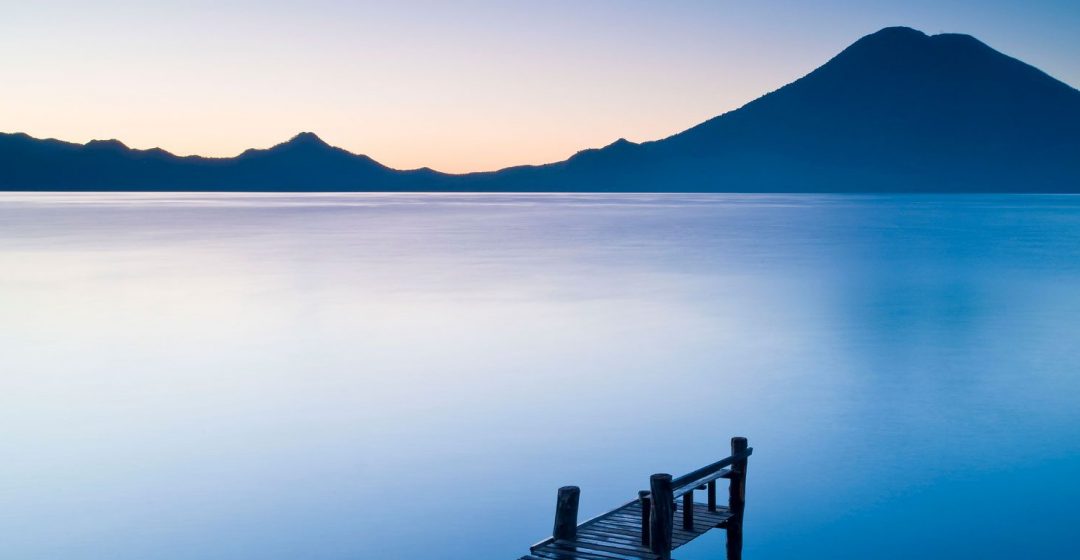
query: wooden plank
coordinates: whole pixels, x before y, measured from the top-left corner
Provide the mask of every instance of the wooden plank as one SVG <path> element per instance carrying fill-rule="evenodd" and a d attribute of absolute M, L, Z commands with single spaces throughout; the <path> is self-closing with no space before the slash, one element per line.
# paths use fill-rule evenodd
<path fill-rule="evenodd" d="M 596 556 L 582 552 L 561 550 L 550 548 L 549 544 L 546 548 L 533 551 L 532 555 L 536 556 L 544 560 L 612 560 L 609 558 Z"/>
<path fill-rule="evenodd" d="M 556 541 L 556 543 L 549 545 L 538 551 L 533 551 L 533 554 L 537 554 L 546 550 L 551 550 L 559 552 L 571 553 L 579 555 L 587 555 L 598 560 L 656 560 L 656 556 L 651 554 L 645 556 L 629 551 L 613 551 L 605 550 L 599 545 L 588 546 L 584 544 L 571 541 Z"/>
<path fill-rule="evenodd" d="M 616 525 L 637 533 L 641 531 L 640 523 L 616 516 L 611 516 L 594 522 L 598 524 Z"/>
<path fill-rule="evenodd" d="M 583 535 L 579 535 L 574 541 L 575 544 L 580 544 L 589 547 L 602 547 L 601 550 L 608 550 L 613 552 L 620 551 L 638 554 L 646 554 L 654 557 L 648 550 L 639 545 L 616 542 L 593 538 Z"/>
<path fill-rule="evenodd" d="M 612 534 L 621 538 L 632 539 L 640 535 L 638 530 L 625 529 L 615 526 L 607 525 L 606 522 L 600 522 L 587 527 L 579 528 L 579 534 L 604 533 Z"/>
<path fill-rule="evenodd" d="M 604 519 L 602 522 L 613 524 L 618 524 L 623 525 L 634 531 L 640 532 L 643 530 L 639 519 L 634 519 L 638 516 L 622 516 L 614 515 Z"/>
<path fill-rule="evenodd" d="M 550 544 L 538 549 L 531 551 L 532 555 L 551 560 L 577 560 L 581 559 L 590 560 L 614 560 L 609 556 L 603 556 L 582 550 L 557 547 L 553 544 Z M 625 559 L 613 559 L 616 560 L 627 560 Z"/>
<path fill-rule="evenodd" d="M 640 534 L 632 534 L 610 529 L 605 527 L 601 527 L 595 531 L 591 530 L 582 534 L 594 535 L 596 537 L 602 537 L 611 539 L 624 541 L 629 544 L 640 545 Z"/>
<path fill-rule="evenodd" d="M 590 530 L 594 527 L 603 531 L 622 534 L 628 537 L 640 536 L 640 528 L 628 526 L 610 522 L 605 520 L 589 526 L 591 527 L 585 530 Z"/>
<path fill-rule="evenodd" d="M 589 552 L 603 552 L 618 555 L 622 555 L 649 560 L 656 560 L 657 556 L 649 551 L 640 547 L 626 548 L 622 548 L 603 544 L 585 543 L 579 539 L 574 541 L 556 541 L 555 545 L 565 548 L 576 548 L 583 549 Z"/>
<path fill-rule="evenodd" d="M 601 531 L 583 531 L 578 534 L 578 538 L 592 538 L 598 541 L 606 541 L 612 543 L 618 543 L 633 546 L 642 546 L 642 543 L 639 542 L 637 536 L 614 534 Z"/>
<path fill-rule="evenodd" d="M 605 531 L 601 529 L 579 530 L 578 538 L 588 538 L 608 540 L 614 542 L 620 542 L 636 546 L 642 546 L 636 535 L 629 535 Z"/>
<path fill-rule="evenodd" d="M 640 507 L 639 500 L 632 500 L 608 512 L 603 513 L 595 516 L 581 523 L 579 526 L 584 526 L 595 520 L 603 517 L 608 515 L 612 512 L 622 510 L 629 507 Z"/>
<path fill-rule="evenodd" d="M 619 527 L 603 526 L 598 526 L 594 532 L 611 535 L 631 540 L 637 539 L 641 535 L 637 532 L 633 532 L 618 528 Z M 590 528 L 590 533 L 593 532 Z"/>
<path fill-rule="evenodd" d="M 597 523 L 585 528 L 579 528 L 579 534 L 590 534 L 594 533 L 603 534 L 608 534 L 626 539 L 632 539 L 639 536 L 639 531 L 635 530 L 628 530 L 620 528 L 616 526 L 610 526 L 603 523 Z"/>

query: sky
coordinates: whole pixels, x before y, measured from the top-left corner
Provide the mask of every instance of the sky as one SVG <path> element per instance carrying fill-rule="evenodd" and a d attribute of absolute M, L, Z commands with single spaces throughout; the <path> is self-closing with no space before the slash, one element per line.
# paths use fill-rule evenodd
<path fill-rule="evenodd" d="M 584 148 L 603 146 L 619 138 L 640 141 L 663 138 L 739 106 L 808 73 L 860 37 L 887 26 L 906 25 L 931 33 L 968 33 L 1077 87 L 1080 83 L 1080 1 L 893 1 L 741 2 L 686 0 L 396 1 L 131 1 L 65 2 L 0 0 L 0 130 L 77 142 L 114 137 L 135 148 L 160 147 L 181 155 L 233 156 L 250 147 L 269 147 L 303 131 L 314 132 L 330 143 L 398 168 L 430 167 L 450 173 L 561 160 Z"/>

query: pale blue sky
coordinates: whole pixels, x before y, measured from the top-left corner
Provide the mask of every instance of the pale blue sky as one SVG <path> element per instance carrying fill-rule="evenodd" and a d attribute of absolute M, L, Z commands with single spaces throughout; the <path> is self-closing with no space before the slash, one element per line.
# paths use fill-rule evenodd
<path fill-rule="evenodd" d="M 889 25 L 907 25 L 929 32 L 966 32 L 1075 86 L 1080 84 L 1080 1 L 856 1 L 782 2 L 559 0 L 544 1 L 244 2 L 173 1 L 151 2 L 3 2 L 0 24 L 0 68 L 4 77 L 0 108 L 0 129 L 77 141 L 115 137 L 137 148 L 159 146 L 181 154 L 233 155 L 245 148 L 270 146 L 302 130 L 312 130 L 330 142 L 399 168 L 426 166 L 453 172 L 559 160 L 582 148 L 604 145 L 622 136 L 637 141 L 661 138 L 738 106 L 807 73 L 859 37 Z"/>

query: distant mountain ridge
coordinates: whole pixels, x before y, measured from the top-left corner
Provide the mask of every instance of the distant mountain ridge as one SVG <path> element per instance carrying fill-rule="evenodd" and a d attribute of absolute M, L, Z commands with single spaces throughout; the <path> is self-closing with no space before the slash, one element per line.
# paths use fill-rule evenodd
<path fill-rule="evenodd" d="M 1080 91 L 965 34 L 930 35 L 896 26 L 862 38 L 807 76 L 736 109 L 665 139 L 637 144 L 622 139 L 602 148 L 581 151 L 565 161 L 545 165 L 513 167 L 494 172 L 449 175 L 425 169 L 400 171 L 329 145 L 310 132 L 268 149 L 248 150 L 233 158 L 179 157 L 159 149 L 133 151 L 117 141 L 93 141 L 83 145 L 31 138 L 24 134 L 0 134 L 0 190 L 458 191 L 843 192 L 1080 192 Z"/>
<path fill-rule="evenodd" d="M 377 186 L 379 190 L 409 190 L 411 185 L 436 181 L 440 174 L 428 169 L 401 171 L 388 168 L 370 158 L 328 145 L 313 133 L 304 132 L 285 142 L 266 149 L 249 149 L 233 158 L 209 158 L 197 156 L 177 156 L 160 149 L 132 150 L 117 140 L 91 141 L 84 145 L 51 140 L 38 140 L 21 133 L 0 135 L 0 188 L 11 190 L 203 190 L 275 191 L 364 190 L 366 185 Z"/>

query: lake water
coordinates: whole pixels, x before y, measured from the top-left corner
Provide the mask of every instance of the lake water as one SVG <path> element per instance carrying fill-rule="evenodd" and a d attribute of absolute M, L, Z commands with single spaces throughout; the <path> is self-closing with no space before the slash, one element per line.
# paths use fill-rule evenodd
<path fill-rule="evenodd" d="M 582 487 L 582 519 L 627 501 L 657 472 L 681 474 L 727 455 L 730 435 L 746 435 L 755 449 L 749 468 L 744 557 L 750 559 L 1079 558 L 1080 448 L 1080 196 L 408 195 L 6 194 L 0 200 L 0 557 L 22 560 L 358 559 L 515 559 L 550 532 L 557 486 Z M 685 560 L 721 557 L 725 534 L 717 530 L 675 554 Z"/>

